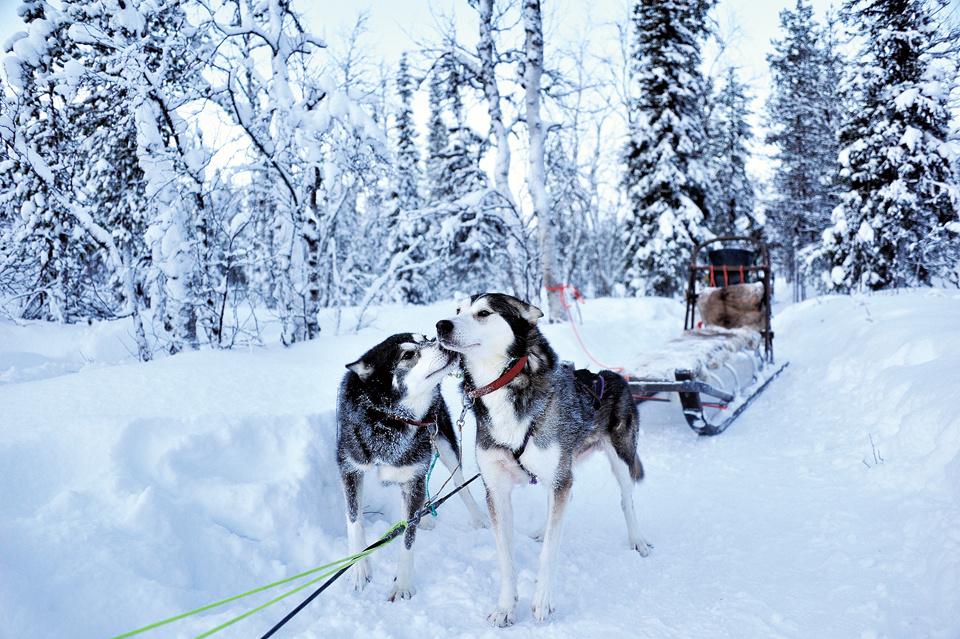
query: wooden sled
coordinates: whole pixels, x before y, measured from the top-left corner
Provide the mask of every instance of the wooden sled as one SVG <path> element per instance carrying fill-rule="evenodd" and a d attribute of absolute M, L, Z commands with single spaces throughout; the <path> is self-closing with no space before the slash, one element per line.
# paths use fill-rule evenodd
<path fill-rule="evenodd" d="M 670 401 L 660 396 L 665 393 L 678 393 L 684 415 L 690 427 L 700 435 L 711 436 L 724 432 L 789 364 L 775 365 L 773 354 L 773 332 L 771 326 L 772 275 L 766 244 L 754 238 L 731 236 L 717 238 L 695 245 L 691 258 L 687 291 L 684 334 L 668 343 L 659 351 L 648 354 L 628 378 L 636 402 Z M 704 247 L 715 244 L 719 247 L 704 251 Z"/>

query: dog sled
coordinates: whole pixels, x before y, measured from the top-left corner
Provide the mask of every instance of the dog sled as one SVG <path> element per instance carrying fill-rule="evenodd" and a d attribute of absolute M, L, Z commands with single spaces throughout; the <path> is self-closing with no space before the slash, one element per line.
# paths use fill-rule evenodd
<path fill-rule="evenodd" d="M 684 330 L 681 336 L 669 342 L 660 350 L 646 354 L 627 376 L 635 402 L 670 401 L 664 394 L 677 393 L 686 421 L 694 431 L 703 436 L 717 435 L 729 427 L 789 364 L 775 365 L 771 321 L 772 275 L 767 246 L 761 241 L 750 237 L 725 236 L 695 245 L 690 261 Z"/>

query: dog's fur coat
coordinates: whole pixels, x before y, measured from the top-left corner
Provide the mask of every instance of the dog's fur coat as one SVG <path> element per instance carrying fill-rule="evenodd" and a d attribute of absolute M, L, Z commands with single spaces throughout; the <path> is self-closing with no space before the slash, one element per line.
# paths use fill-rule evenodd
<path fill-rule="evenodd" d="M 355 554 L 365 547 L 361 508 L 364 472 L 377 468 L 382 481 L 400 483 L 405 516 L 408 520 L 425 505 L 425 479 L 435 446 L 441 460 L 453 474 L 453 480 L 458 486 L 464 482 L 458 463 L 459 447 L 447 407 L 440 393 L 439 384 L 445 374 L 456 366 L 456 355 L 441 350 L 437 344 L 421 335 L 404 333 L 391 336 L 349 365 L 340 387 L 337 415 L 337 459 L 346 498 L 349 553 Z M 411 577 L 413 558 L 412 548 L 417 532 L 417 525 L 411 521 L 406 530 L 398 570 L 390 600 L 412 597 Z M 362 589 L 370 579 L 369 561 L 365 558 L 352 569 L 355 588 Z M 476 525 L 483 525 L 484 516 L 466 488 L 460 493 Z M 421 524 L 426 528 L 428 519 Z"/>
<path fill-rule="evenodd" d="M 638 413 L 624 378 L 607 370 L 597 375 L 562 364 L 536 325 L 541 310 L 515 298 L 497 293 L 474 296 L 462 303 L 455 316 L 437 323 L 438 337 L 443 347 L 460 353 L 465 389 L 473 389 L 497 379 L 513 361 L 525 355 L 528 361 L 519 375 L 502 388 L 477 399 L 474 405 L 477 425 L 477 459 L 487 492 L 487 502 L 496 538 L 501 575 L 500 592 L 496 610 L 487 619 L 501 627 L 513 622 L 517 595 L 511 548 L 513 527 L 511 492 L 516 483 L 527 483 L 532 475 L 548 489 L 548 516 L 543 539 L 537 585 L 532 604 L 534 618 L 544 620 L 551 611 L 550 590 L 563 513 L 569 499 L 574 461 L 595 448 L 604 449 L 621 490 L 621 501 L 631 547 L 646 556 L 650 548 L 638 530 L 632 498 L 633 484 L 643 477 L 643 469 L 637 453 Z M 603 379 L 603 395 L 594 384 L 600 375 Z"/>

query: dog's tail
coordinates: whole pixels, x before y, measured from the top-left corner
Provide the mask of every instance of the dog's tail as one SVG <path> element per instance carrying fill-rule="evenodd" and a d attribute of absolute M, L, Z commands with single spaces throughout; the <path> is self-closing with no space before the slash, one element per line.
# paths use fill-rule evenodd
<path fill-rule="evenodd" d="M 638 454 L 634 453 L 633 460 L 628 464 L 630 475 L 634 482 L 640 482 L 644 477 L 644 469 Z"/>
<path fill-rule="evenodd" d="M 630 395 L 626 382 L 621 382 L 624 390 L 619 400 L 618 410 L 611 416 L 615 423 L 612 432 L 614 448 L 622 461 L 627 465 L 631 477 L 634 482 L 638 482 L 644 478 L 644 469 L 637 452 L 639 429 L 639 412 Z"/>

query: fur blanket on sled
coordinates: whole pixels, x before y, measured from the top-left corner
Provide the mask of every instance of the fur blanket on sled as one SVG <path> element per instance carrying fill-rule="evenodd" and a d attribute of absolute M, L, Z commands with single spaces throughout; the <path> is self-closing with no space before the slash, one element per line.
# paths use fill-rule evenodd
<path fill-rule="evenodd" d="M 766 318 L 763 306 L 763 282 L 738 284 L 720 288 L 706 288 L 701 292 L 697 301 L 698 309 L 704 325 L 726 328 L 748 328 L 758 331 L 764 330 Z"/>

